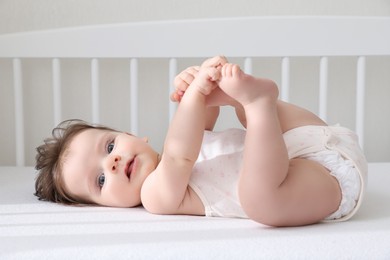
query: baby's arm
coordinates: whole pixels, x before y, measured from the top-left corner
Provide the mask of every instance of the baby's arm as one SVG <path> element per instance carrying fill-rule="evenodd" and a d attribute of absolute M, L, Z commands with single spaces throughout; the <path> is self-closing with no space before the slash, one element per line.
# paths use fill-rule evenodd
<path fill-rule="evenodd" d="M 180 103 L 181 100 L 185 92 L 193 81 L 197 76 L 201 66 L 192 66 L 187 68 L 181 72 L 176 76 L 174 81 L 175 91 L 171 95 L 171 101 Z M 206 112 L 205 126 L 205 130 L 213 130 L 220 111 L 219 106 L 213 106 L 207 105 Z"/>
<path fill-rule="evenodd" d="M 206 109 L 205 130 L 213 130 L 214 126 L 219 115 L 220 110 L 219 106 L 223 105 L 227 105 L 228 101 L 226 100 L 233 100 L 217 87 L 217 83 L 215 83 L 215 87 L 213 92 L 206 98 Z M 171 95 L 171 100 L 174 102 L 180 102 L 186 91 L 195 78 L 196 78 L 201 67 L 199 66 L 192 66 L 187 68 L 181 72 L 176 76 L 174 81 L 175 91 Z M 216 56 L 205 61 L 202 65 L 202 67 L 210 67 L 221 68 L 227 61 L 225 57 L 221 56 Z"/>
<path fill-rule="evenodd" d="M 199 72 L 197 77 L 192 81 L 181 100 L 180 104 L 168 130 L 164 146 L 163 154 L 160 163 L 154 172 L 148 176 L 143 185 L 141 196 L 144 207 L 150 212 L 162 214 L 172 214 L 185 213 L 190 214 L 191 205 L 187 205 L 189 188 L 188 185 L 193 166 L 197 159 L 199 153 L 205 127 L 206 111 L 206 95 L 210 93 L 216 86 L 216 82 L 219 78 L 220 70 L 214 67 L 202 67 Z"/>

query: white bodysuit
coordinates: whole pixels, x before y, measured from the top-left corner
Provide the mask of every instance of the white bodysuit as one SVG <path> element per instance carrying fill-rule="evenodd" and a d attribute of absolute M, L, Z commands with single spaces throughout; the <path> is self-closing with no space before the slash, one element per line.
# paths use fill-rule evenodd
<path fill-rule="evenodd" d="M 345 220 L 351 217 L 360 206 L 367 177 L 367 164 L 358 143 L 356 135 L 347 128 L 336 126 L 304 126 L 290 130 L 283 134 L 290 159 L 295 158 L 305 158 L 316 161 L 326 167 L 339 182 L 342 193 L 342 200 L 338 210 L 324 220 Z M 197 194 L 205 207 L 205 216 L 248 218 L 240 204 L 238 196 L 238 180 L 243 158 L 245 130 L 239 129 L 230 129 L 220 132 L 205 131 L 200 153 L 192 173 L 189 185 Z"/>

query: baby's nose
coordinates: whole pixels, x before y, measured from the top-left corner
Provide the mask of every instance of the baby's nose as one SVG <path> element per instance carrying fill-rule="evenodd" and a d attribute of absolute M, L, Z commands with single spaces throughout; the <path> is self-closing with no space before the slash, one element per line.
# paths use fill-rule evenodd
<path fill-rule="evenodd" d="M 122 158 L 118 155 L 114 155 L 112 159 L 112 162 L 110 168 L 113 171 L 111 172 L 116 172 L 118 170 L 118 166 L 121 159 Z"/>

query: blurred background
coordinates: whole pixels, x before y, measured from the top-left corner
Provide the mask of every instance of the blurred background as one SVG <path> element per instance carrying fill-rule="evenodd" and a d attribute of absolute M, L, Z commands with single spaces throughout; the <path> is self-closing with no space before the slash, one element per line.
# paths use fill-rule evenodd
<path fill-rule="evenodd" d="M 271 1 L 257 0 L 236 1 L 232 0 L 141 0 L 0 0 L 0 34 L 88 25 L 142 21 L 247 16 L 311 15 L 352 16 L 390 16 L 390 0 L 275 0 Z M 390 122 L 388 114 L 390 109 L 390 57 L 376 57 L 367 59 L 367 79 L 366 102 L 367 108 L 365 122 L 367 126 L 364 149 L 369 161 L 390 161 Z M 34 165 L 35 147 L 48 137 L 53 126 L 52 108 L 42 102 L 52 99 L 51 80 L 51 60 L 31 59 L 23 63 L 23 73 L 24 95 L 29 97 L 24 104 L 25 116 L 26 161 L 27 165 Z M 139 135 L 148 136 L 151 143 L 157 150 L 161 149 L 168 124 L 168 116 L 160 112 L 168 106 L 169 89 L 167 59 L 153 59 L 140 62 L 140 95 L 149 101 L 140 103 L 141 117 Z M 127 132 L 130 128 L 129 122 L 128 89 L 123 87 L 128 85 L 128 60 L 101 60 L 101 83 L 100 98 L 102 107 L 101 123 Z M 355 123 L 354 115 L 356 74 L 356 58 L 329 58 L 329 111 L 328 120 L 330 124 L 338 123 L 354 129 Z M 90 61 L 75 62 L 70 59 L 62 62 L 62 76 L 63 96 L 70 101 L 63 104 L 63 119 L 78 118 L 90 121 L 90 79 L 89 75 Z M 0 148 L 0 165 L 15 165 L 15 148 L 13 104 L 12 60 L 0 60 Z M 310 58 L 293 58 L 291 62 L 291 82 L 290 101 L 317 112 L 318 84 L 318 59 Z M 280 83 L 280 59 L 267 58 L 259 60 L 255 59 L 253 74 L 258 76 L 269 77 Z M 240 127 L 231 110 L 225 108 L 216 129 L 230 127 Z M 200 63 L 203 59 L 188 59 L 179 63 L 179 70 Z M 244 64 L 240 58 L 231 61 Z"/>

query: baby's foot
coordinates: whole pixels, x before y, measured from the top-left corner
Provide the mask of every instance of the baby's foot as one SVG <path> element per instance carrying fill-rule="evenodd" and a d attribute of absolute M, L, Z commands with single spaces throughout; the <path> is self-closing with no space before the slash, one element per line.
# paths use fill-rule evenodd
<path fill-rule="evenodd" d="M 226 64 L 222 67 L 221 74 L 221 79 L 219 83 L 220 88 L 226 93 L 233 98 L 238 101 L 241 105 L 245 107 L 247 105 L 257 101 L 266 100 L 276 101 L 278 96 L 278 89 L 276 84 L 272 81 L 268 79 L 256 78 L 243 72 L 238 65 L 234 64 Z"/>

